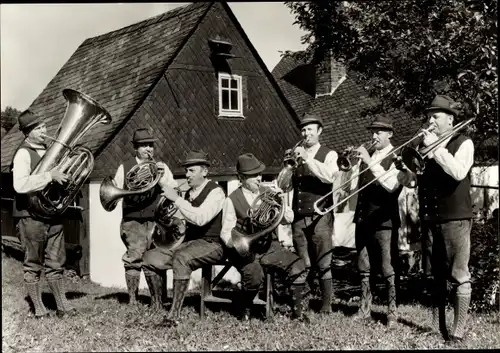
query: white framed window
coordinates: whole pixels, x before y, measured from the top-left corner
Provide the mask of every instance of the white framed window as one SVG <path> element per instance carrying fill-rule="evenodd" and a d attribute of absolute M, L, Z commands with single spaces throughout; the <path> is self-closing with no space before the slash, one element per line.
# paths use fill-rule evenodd
<path fill-rule="evenodd" d="M 243 117 L 243 91 L 242 87 L 243 81 L 241 76 L 237 75 L 231 75 L 224 73 L 219 73 L 218 80 L 219 104 L 219 116 L 228 117 Z"/>

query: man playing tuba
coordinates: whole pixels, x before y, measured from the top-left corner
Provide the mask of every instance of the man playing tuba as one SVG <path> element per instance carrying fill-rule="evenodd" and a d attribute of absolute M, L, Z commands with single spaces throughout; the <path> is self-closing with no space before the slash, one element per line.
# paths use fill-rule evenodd
<path fill-rule="evenodd" d="M 155 226 L 154 212 L 157 204 L 161 196 L 162 188 L 169 186 L 176 187 L 177 183 L 174 179 L 172 173 L 165 163 L 160 161 L 156 164 L 163 174 L 155 187 L 148 192 L 137 196 L 127 196 L 120 200 L 123 204 L 123 216 L 120 228 L 121 239 L 126 247 L 126 251 L 122 258 L 124 264 L 126 283 L 129 296 L 129 304 L 135 304 L 137 299 L 143 255 L 151 247 L 153 234 Z M 153 159 L 155 138 L 153 138 L 147 129 L 141 128 L 134 132 L 132 143 L 135 151 L 135 156 L 131 159 L 122 162 L 118 168 L 114 178 L 115 183 L 118 188 L 126 188 L 125 177 L 132 168 L 139 164 Z M 160 280 L 159 286 L 166 289 L 166 285 L 164 275 Z M 146 277 L 148 284 L 153 279 Z"/>
<path fill-rule="evenodd" d="M 264 271 L 278 271 L 285 275 L 290 284 L 293 298 L 293 317 L 308 322 L 307 316 L 303 313 L 302 294 L 306 277 L 305 264 L 299 256 L 284 248 L 279 242 L 276 228 L 259 240 L 254 250 L 255 256 L 248 258 L 243 258 L 234 248 L 232 233 L 234 229 L 243 234 L 250 234 L 255 232 L 251 228 L 249 216 L 252 212 L 251 207 L 257 198 L 262 194 L 259 188 L 265 164 L 261 163 L 251 152 L 238 156 L 237 170 L 241 186 L 229 195 L 225 202 L 223 209 L 222 229 L 220 235 L 228 250 L 228 259 L 241 274 L 243 291 L 240 302 L 242 313 L 242 321 L 249 321 L 252 303 L 263 282 L 264 276 Z M 284 201 L 281 207 L 285 207 L 283 220 L 287 223 L 293 222 L 293 212 Z M 262 202 L 257 207 L 261 206 Z"/>
<path fill-rule="evenodd" d="M 68 176 L 60 171 L 56 167 L 47 172 L 36 174 L 30 174 L 40 160 L 45 155 L 46 149 L 45 140 L 46 126 L 42 118 L 29 110 L 25 110 L 18 118 L 19 128 L 26 137 L 15 153 L 12 164 L 13 180 L 13 186 L 16 193 L 13 210 L 13 217 L 18 219 L 18 227 L 22 244 L 25 249 L 25 254 L 23 266 L 24 274 L 24 280 L 29 296 L 33 303 L 36 318 L 48 317 L 49 313 L 43 303 L 39 282 L 42 269 L 45 268 L 45 276 L 56 301 L 58 317 L 76 313 L 76 309 L 71 307 L 66 298 L 63 283 L 63 267 L 66 258 L 63 227 L 63 216 L 59 215 L 48 220 L 38 219 L 32 216 L 28 210 L 28 203 L 27 194 L 42 190 L 53 181 L 62 184 L 68 181 Z"/>

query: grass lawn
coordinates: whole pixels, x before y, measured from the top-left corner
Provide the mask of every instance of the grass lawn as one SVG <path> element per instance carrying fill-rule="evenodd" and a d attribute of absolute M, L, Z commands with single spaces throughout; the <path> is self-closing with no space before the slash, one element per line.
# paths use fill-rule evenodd
<path fill-rule="evenodd" d="M 470 315 L 469 320 L 470 326 L 465 343 L 445 343 L 439 334 L 428 330 L 430 323 L 430 310 L 416 303 L 400 304 L 399 309 L 399 321 L 395 328 L 388 330 L 383 323 L 385 307 L 381 305 L 374 305 L 374 320 L 367 324 L 354 322 L 350 316 L 357 310 L 357 303 L 346 300 L 334 305 L 334 313 L 329 316 L 321 316 L 310 310 L 311 323 L 307 325 L 290 320 L 287 306 L 279 305 L 273 321 L 253 320 L 245 326 L 235 317 L 230 305 L 209 306 L 207 319 L 200 322 L 198 313 L 199 298 L 196 294 L 186 298 L 183 311 L 184 319 L 182 324 L 175 328 L 156 327 L 155 323 L 162 318 L 161 314 L 151 312 L 147 306 L 149 295 L 147 291 L 141 291 L 141 304 L 137 307 L 131 307 L 123 303 L 126 298 L 124 290 L 102 287 L 86 281 L 72 282 L 68 279 L 68 299 L 79 311 L 79 315 L 72 318 L 60 319 L 53 317 L 39 321 L 34 319 L 29 307 L 23 285 L 22 263 L 4 255 L 2 261 L 2 352 L 72 351 L 181 351 L 204 350 L 262 350 L 405 349 L 460 348 L 465 349 L 500 348 L 500 317 L 499 313 Z M 44 278 L 43 280 L 43 300 L 49 309 L 55 310 L 55 303 Z M 453 317 L 450 308 L 447 313 L 450 323 Z"/>

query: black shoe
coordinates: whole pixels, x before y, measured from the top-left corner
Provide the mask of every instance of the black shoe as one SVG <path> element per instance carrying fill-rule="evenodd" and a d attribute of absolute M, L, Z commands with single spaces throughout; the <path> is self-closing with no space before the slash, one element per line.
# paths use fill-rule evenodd
<path fill-rule="evenodd" d="M 292 315 L 292 320 L 296 320 L 303 323 L 308 324 L 310 323 L 310 319 L 309 318 L 306 314 L 302 313 L 303 314 L 298 315 L 294 313 Z"/>
<path fill-rule="evenodd" d="M 58 310 L 56 311 L 56 315 L 58 318 L 62 318 L 68 316 L 73 316 L 77 315 L 78 312 L 77 311 L 75 308 L 73 308 L 67 311 Z"/>
<path fill-rule="evenodd" d="M 38 320 L 41 319 L 45 319 L 50 317 L 50 313 L 48 312 L 46 313 L 41 315 L 37 315 L 33 316 L 36 317 L 34 318 Z"/>
<path fill-rule="evenodd" d="M 242 314 L 241 319 L 242 322 L 249 322 L 251 318 L 251 312 L 249 308 L 247 309 L 245 309 Z"/>
<path fill-rule="evenodd" d="M 165 327 L 174 327 L 178 326 L 180 322 L 177 320 L 171 318 L 165 317 L 158 326 Z"/>

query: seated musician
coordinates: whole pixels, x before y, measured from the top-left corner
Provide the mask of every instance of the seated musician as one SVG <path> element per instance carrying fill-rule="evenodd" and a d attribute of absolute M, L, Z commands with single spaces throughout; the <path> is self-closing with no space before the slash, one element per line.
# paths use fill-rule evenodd
<path fill-rule="evenodd" d="M 178 247 L 167 249 L 159 247 L 146 252 L 143 261 L 143 269 L 146 276 L 153 276 L 168 269 L 173 269 L 173 304 L 163 323 L 168 326 L 174 326 L 178 324 L 184 299 L 188 289 L 191 273 L 205 265 L 215 264 L 224 259 L 224 248 L 220 238 L 221 223 L 222 215 L 221 211 L 226 197 L 224 191 L 218 184 L 207 178 L 210 162 L 206 153 L 199 151 L 188 152 L 187 158 L 183 165 L 185 169 L 187 182 L 190 188 L 182 199 L 175 188 L 168 186 L 163 189 L 165 197 L 172 201 L 186 222 L 185 240 Z"/>
<path fill-rule="evenodd" d="M 263 283 L 264 271 L 274 270 L 282 272 L 290 283 L 293 297 L 293 318 L 306 322 L 310 321 L 303 312 L 302 295 L 306 278 L 305 265 L 302 259 L 297 255 L 283 247 L 278 240 L 276 229 L 264 236 L 255 247 L 255 253 L 249 258 L 240 256 L 234 248 L 232 237 L 233 230 L 246 234 L 253 233 L 248 224 L 249 218 L 248 213 L 255 199 L 263 192 L 259 189 L 262 172 L 266 166 L 250 153 L 238 156 L 237 170 L 241 185 L 227 198 L 223 209 L 222 228 L 220 236 L 227 248 L 228 260 L 240 271 L 243 290 L 240 301 L 243 321 L 249 321 L 253 300 Z M 293 212 L 284 201 L 285 212 L 284 219 L 287 223 L 291 223 L 293 219 Z"/>

